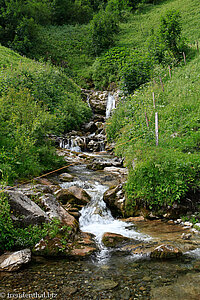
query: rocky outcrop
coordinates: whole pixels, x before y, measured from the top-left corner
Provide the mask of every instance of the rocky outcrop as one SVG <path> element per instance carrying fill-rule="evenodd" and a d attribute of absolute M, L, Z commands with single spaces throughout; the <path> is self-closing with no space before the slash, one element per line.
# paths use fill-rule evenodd
<path fill-rule="evenodd" d="M 45 223 L 50 222 L 51 219 L 56 218 L 60 220 L 62 225 L 63 224 L 70 227 L 70 234 L 75 235 L 78 229 L 78 223 L 74 217 L 68 213 L 66 209 L 57 201 L 55 196 L 47 193 L 41 196 L 37 195 L 38 196 L 35 200 L 37 204 L 21 192 L 13 191 L 7 191 L 6 193 L 11 209 L 12 213 L 12 217 L 15 222 L 21 226 L 25 226 Z"/>
<path fill-rule="evenodd" d="M 49 194 L 45 194 L 39 198 L 41 204 L 46 213 L 49 217 L 51 219 L 56 218 L 60 220 L 61 222 L 61 224 L 66 225 L 69 227 L 70 227 L 70 233 L 73 235 L 77 232 L 78 228 L 78 224 L 74 217 L 61 205 L 60 204 L 53 195 Z"/>
<path fill-rule="evenodd" d="M 82 258 L 88 256 L 97 250 L 96 244 L 95 243 L 93 239 L 93 235 L 89 233 L 79 232 L 74 241 L 71 241 L 63 232 L 61 236 L 57 235 L 57 236 L 52 238 L 49 236 L 43 239 L 41 239 L 39 243 L 35 245 L 33 251 L 35 255 L 50 256 L 48 257 L 55 256 L 61 256 L 65 257 Z"/>
<path fill-rule="evenodd" d="M 105 115 L 106 109 L 107 100 L 108 96 L 108 92 L 106 91 L 103 92 L 95 91 L 90 95 L 89 102 L 89 103 L 92 109 L 95 114 L 100 114 Z"/>
<path fill-rule="evenodd" d="M 30 262 L 31 258 L 31 250 L 29 249 L 25 249 L 15 252 L 7 252 L 0 256 L 0 271 L 5 271 L 9 272 L 18 270 L 22 265 L 27 263 Z"/>
<path fill-rule="evenodd" d="M 100 125 L 94 122 L 95 121 L 90 121 L 90 122 L 83 125 L 82 128 L 84 132 L 88 132 L 93 133 L 97 131 L 99 127 L 97 126 Z"/>
<path fill-rule="evenodd" d="M 119 246 L 126 242 L 131 241 L 129 240 L 132 240 L 127 237 L 125 237 L 119 234 L 107 232 L 103 234 L 102 240 L 103 244 L 107 247 L 113 247 L 111 248 Z"/>
<path fill-rule="evenodd" d="M 115 217 L 124 215 L 125 207 L 125 197 L 124 193 L 122 189 L 122 185 L 121 184 L 114 187 L 112 187 L 105 192 L 103 198 L 104 202 L 106 203 L 108 208 L 110 209 L 113 216 Z"/>
<path fill-rule="evenodd" d="M 128 174 L 128 170 L 126 168 L 122 168 L 114 166 L 110 166 L 112 167 L 106 167 L 105 166 L 104 171 L 120 176 L 124 176 L 125 178 Z"/>
<path fill-rule="evenodd" d="M 97 158 L 93 159 L 92 163 L 88 164 L 87 168 L 94 170 L 106 170 L 106 168 L 111 167 L 121 167 L 123 163 L 124 162 L 120 159 L 116 157 L 111 159 Z M 116 169 L 115 172 L 116 174 Z"/>
<path fill-rule="evenodd" d="M 63 189 L 59 191 L 58 190 L 57 196 L 57 200 L 61 201 L 64 204 L 68 203 L 73 204 L 81 205 L 85 205 L 89 202 L 91 198 L 88 193 L 81 188 L 80 188 L 76 186 L 71 186 L 71 187 L 67 189 Z"/>
<path fill-rule="evenodd" d="M 8 191 L 4 193 L 8 196 L 8 201 L 15 217 L 19 222 L 26 226 L 32 224 L 41 224 L 50 220 L 47 214 L 34 202 L 30 200 L 27 196 L 20 192 L 12 191 Z"/>
<path fill-rule="evenodd" d="M 182 255 L 182 251 L 178 248 L 171 245 L 166 245 L 164 244 L 157 247 L 151 252 L 150 256 L 151 258 L 166 259 L 176 258 L 181 256 Z"/>

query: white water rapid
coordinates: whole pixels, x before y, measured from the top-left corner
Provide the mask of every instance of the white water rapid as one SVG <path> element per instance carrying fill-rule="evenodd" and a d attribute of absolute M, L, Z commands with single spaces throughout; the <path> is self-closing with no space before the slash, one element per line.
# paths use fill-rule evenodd
<path fill-rule="evenodd" d="M 81 148 L 78 145 L 76 140 L 72 138 L 67 138 L 69 139 L 61 139 L 60 142 L 59 147 L 61 148 L 68 149 L 72 151 L 79 152 L 81 152 Z"/>
<path fill-rule="evenodd" d="M 112 95 L 109 91 L 108 96 L 106 110 L 106 119 L 110 117 L 111 113 L 113 110 L 114 108 L 115 110 L 115 99 L 114 95 Z"/>
<path fill-rule="evenodd" d="M 61 186 L 63 188 L 68 188 L 73 185 L 83 188 L 91 197 L 90 203 L 81 210 L 81 215 L 79 221 L 80 228 L 83 232 L 87 232 L 91 233 L 95 235 L 95 239 L 100 250 L 97 258 L 101 261 L 105 260 L 109 256 L 109 251 L 102 243 L 102 237 L 105 232 L 115 233 L 120 234 L 126 237 L 132 238 L 139 241 L 147 241 L 151 239 L 149 236 L 140 233 L 135 230 L 132 223 L 127 223 L 123 221 L 117 220 L 113 218 L 110 211 L 103 200 L 103 196 L 104 192 L 108 189 L 108 186 L 104 185 L 97 181 L 93 177 L 94 171 L 88 171 L 85 167 L 81 166 L 74 166 L 72 168 L 75 174 L 79 175 L 79 179 L 75 181 L 67 183 L 62 183 Z"/>

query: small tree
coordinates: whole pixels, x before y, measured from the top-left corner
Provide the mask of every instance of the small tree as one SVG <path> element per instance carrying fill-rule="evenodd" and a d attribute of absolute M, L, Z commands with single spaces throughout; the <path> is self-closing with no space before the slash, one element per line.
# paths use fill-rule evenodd
<path fill-rule="evenodd" d="M 166 15 L 161 17 L 161 21 L 159 33 L 161 39 L 165 46 L 167 50 L 171 51 L 175 58 L 176 57 L 177 57 L 179 53 L 180 49 L 181 31 L 182 31 L 181 22 L 181 17 L 179 12 L 174 10 L 171 10 L 166 13 Z"/>
<path fill-rule="evenodd" d="M 160 26 L 158 32 L 154 36 L 154 31 L 149 44 L 149 49 L 150 53 L 154 56 L 154 58 L 158 63 L 167 64 L 175 63 L 179 60 L 182 55 L 182 51 L 187 51 L 185 40 L 182 36 L 181 16 L 179 12 L 175 10 L 170 10 L 163 16 L 161 16 L 161 21 Z"/>

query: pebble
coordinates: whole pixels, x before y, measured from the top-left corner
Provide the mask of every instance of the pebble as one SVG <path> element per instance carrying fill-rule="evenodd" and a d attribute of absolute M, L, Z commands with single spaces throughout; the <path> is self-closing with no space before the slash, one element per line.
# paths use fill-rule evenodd
<path fill-rule="evenodd" d="M 187 221 L 183 223 L 185 224 L 183 225 L 191 227 L 194 225 L 190 222 Z"/>

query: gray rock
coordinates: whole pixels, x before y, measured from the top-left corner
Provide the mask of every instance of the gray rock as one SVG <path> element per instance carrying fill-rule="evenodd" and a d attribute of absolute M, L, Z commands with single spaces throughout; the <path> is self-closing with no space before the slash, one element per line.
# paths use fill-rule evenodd
<path fill-rule="evenodd" d="M 83 126 L 83 130 L 86 132 L 90 132 L 91 133 L 95 132 L 98 128 L 96 124 L 95 125 L 94 121 L 92 121 L 84 125 Z"/>
<path fill-rule="evenodd" d="M 74 180 L 74 176 L 73 175 L 66 173 L 61 174 L 59 175 L 59 179 L 64 182 L 70 182 Z"/>
<path fill-rule="evenodd" d="M 7 252 L 0 256 L 0 271 L 7 271 L 9 272 L 18 270 L 21 266 L 22 265 L 27 263 L 30 262 L 31 258 L 31 250 L 29 249 L 25 249 L 20 251 L 14 252 Z"/>
<path fill-rule="evenodd" d="M 57 218 L 61 220 L 61 217 L 59 213 L 60 209 L 60 205 L 56 199 L 56 197 L 50 194 L 45 194 L 39 198 L 40 201 L 42 206 L 43 206 L 46 213 L 49 217 L 50 219 L 55 218 Z"/>
<path fill-rule="evenodd" d="M 127 170 L 124 168 L 118 168 L 122 166 L 122 160 L 121 160 L 117 158 L 111 159 L 95 158 L 92 163 L 88 165 L 88 168 L 94 170 L 103 170 L 103 168 L 106 172 L 107 170 L 112 172 L 118 175 L 121 175 L 120 172 L 121 169 Z"/>
<path fill-rule="evenodd" d="M 120 234 L 113 233 L 107 232 L 103 234 L 102 240 L 103 244 L 107 247 L 112 247 L 110 248 L 116 247 L 121 245 L 125 242 L 127 242 L 131 240 L 131 239 Z"/>
<path fill-rule="evenodd" d="M 107 100 L 108 96 L 108 92 L 106 91 L 95 91 L 90 95 L 89 102 L 92 109 L 94 113 L 99 114 L 105 115 L 106 109 Z"/>
<path fill-rule="evenodd" d="M 27 196 L 20 192 L 12 191 L 7 191 L 6 194 L 8 197 L 8 201 L 12 210 L 14 215 L 18 217 L 24 225 L 36 224 L 40 224 L 49 221 L 49 218 L 47 214 L 34 202 L 30 200 Z"/>
<path fill-rule="evenodd" d="M 63 189 L 59 191 L 58 190 L 57 196 L 57 200 L 61 201 L 64 204 L 68 203 L 81 205 L 85 205 L 89 202 L 91 198 L 89 194 L 81 188 L 80 187 L 72 186 L 67 189 Z"/>
<path fill-rule="evenodd" d="M 111 211 L 112 215 L 115 217 L 123 215 L 125 207 L 125 197 L 124 193 L 122 189 L 122 185 L 120 184 L 113 188 L 108 189 L 104 194 L 103 199 L 106 204 Z"/>
<path fill-rule="evenodd" d="M 118 286 L 118 283 L 112 280 L 106 279 L 101 279 L 103 280 L 94 281 L 93 283 L 93 287 L 95 288 L 92 288 L 96 291 L 99 291 L 110 290 Z"/>
<path fill-rule="evenodd" d="M 182 239 L 186 240 L 190 240 L 192 236 L 192 234 L 190 233 L 183 233 L 181 236 Z"/>

